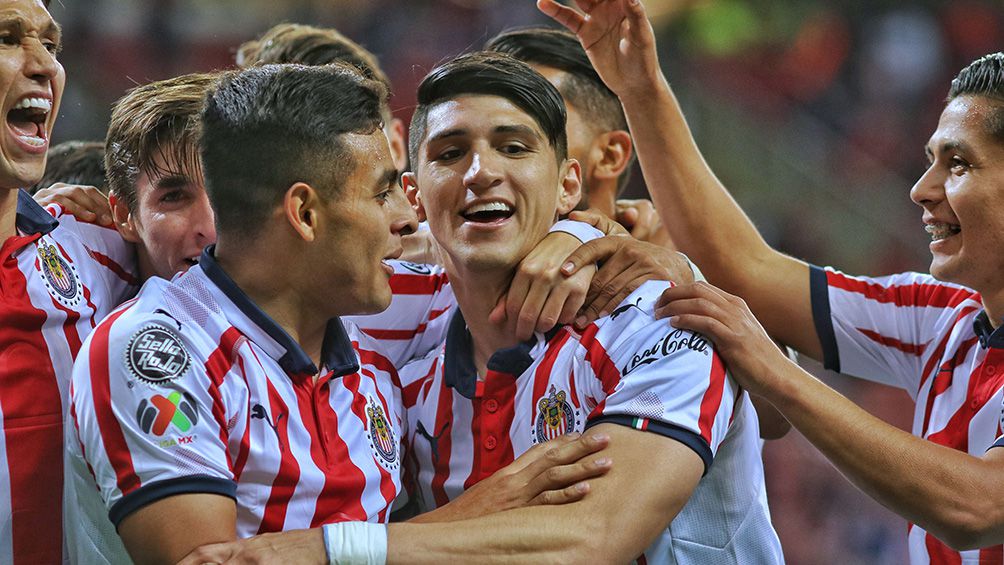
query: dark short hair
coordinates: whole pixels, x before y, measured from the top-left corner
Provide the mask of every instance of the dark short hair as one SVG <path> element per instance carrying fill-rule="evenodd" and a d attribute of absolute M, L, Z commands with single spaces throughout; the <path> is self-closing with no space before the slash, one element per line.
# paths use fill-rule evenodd
<path fill-rule="evenodd" d="M 94 186 L 100 189 L 103 193 L 107 193 L 104 160 L 104 143 L 100 141 L 68 141 L 50 147 L 47 153 L 46 167 L 42 178 L 28 190 L 31 194 L 57 183 L 61 183 Z"/>
<path fill-rule="evenodd" d="M 567 157 L 566 112 L 560 93 L 545 78 L 526 64 L 505 54 L 486 52 L 478 52 L 460 56 L 436 67 L 424 78 L 418 89 L 417 98 L 418 103 L 412 118 L 409 135 L 410 156 L 413 168 L 417 163 L 418 152 L 426 133 L 427 117 L 430 107 L 440 102 L 471 94 L 497 96 L 506 99 L 526 113 L 537 123 L 555 152 L 557 160 L 561 162 Z"/>
<path fill-rule="evenodd" d="M 997 52 L 980 57 L 961 70 L 957 76 L 953 79 L 947 99 L 949 102 L 959 96 L 967 95 L 972 96 L 981 96 L 995 100 L 998 104 L 989 117 L 986 124 L 989 133 L 999 140 L 1004 142 L 1004 52 Z"/>
<path fill-rule="evenodd" d="M 390 81 L 380 66 L 376 56 L 366 49 L 334 29 L 293 23 L 282 23 L 272 27 L 256 39 L 245 42 L 238 47 L 236 60 L 239 67 L 245 68 L 256 65 L 269 64 L 297 64 L 316 66 L 339 62 L 351 64 L 357 68 L 368 78 L 380 81 L 390 90 Z M 384 106 L 384 122 L 389 121 L 392 116 L 388 105 Z"/>
<path fill-rule="evenodd" d="M 226 73 L 208 96 L 203 114 L 203 133 L 200 147 L 206 188 L 216 215 L 217 228 L 220 233 L 244 237 L 256 235 L 287 189 L 297 182 L 305 182 L 316 188 L 325 197 L 335 197 L 346 175 L 356 167 L 352 155 L 341 138 L 344 134 L 369 134 L 382 127 L 380 108 L 387 94 L 384 84 L 367 78 L 351 65 L 335 64 L 315 67 L 285 64 L 258 66 Z"/>
<path fill-rule="evenodd" d="M 504 53 L 529 64 L 551 67 L 566 74 L 558 89 L 567 104 L 575 107 L 593 125 L 596 133 L 619 130 L 628 131 L 628 125 L 619 99 L 606 85 L 595 70 L 576 36 L 568 31 L 541 27 L 528 27 L 504 31 L 487 42 L 484 49 Z M 631 161 L 618 179 L 619 190 L 623 190 L 629 180 L 635 156 L 632 151 Z"/>
<path fill-rule="evenodd" d="M 125 202 L 129 210 L 135 210 L 137 202 L 136 183 L 141 172 L 153 176 L 177 174 L 195 179 L 201 175 L 198 156 L 198 139 L 200 128 L 200 116 L 207 92 L 220 75 L 207 73 L 185 75 L 137 87 L 129 91 L 113 105 L 105 143 L 105 164 L 109 191 Z M 158 155 L 163 156 L 167 169 L 156 163 Z"/>

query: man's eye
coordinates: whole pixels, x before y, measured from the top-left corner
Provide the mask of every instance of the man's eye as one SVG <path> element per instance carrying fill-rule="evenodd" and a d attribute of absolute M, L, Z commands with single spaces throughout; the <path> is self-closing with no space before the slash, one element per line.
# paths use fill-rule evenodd
<path fill-rule="evenodd" d="M 0 45 L 4 45 L 11 46 L 20 44 L 20 39 L 10 34 L 6 34 L 4 35 L 0 35 Z"/>
<path fill-rule="evenodd" d="M 55 57 L 60 53 L 62 49 L 62 45 L 56 42 L 47 40 L 43 40 L 42 43 L 46 50 Z"/>
<path fill-rule="evenodd" d="M 521 144 L 517 143 L 511 143 L 503 145 L 500 149 L 500 151 L 507 154 L 515 155 L 527 152 L 530 150 L 527 147 Z"/>
<path fill-rule="evenodd" d="M 393 189 L 388 189 L 378 194 L 376 198 L 380 201 L 382 202 L 386 202 L 390 197 L 393 191 Z"/>
<path fill-rule="evenodd" d="M 969 164 L 963 159 L 957 156 L 951 158 L 950 163 L 950 168 L 953 172 L 957 173 L 961 173 L 969 168 Z"/>
<path fill-rule="evenodd" d="M 462 153 L 459 149 L 448 149 L 437 154 L 434 160 L 442 161 L 446 161 L 453 160 L 460 157 Z"/>
<path fill-rule="evenodd" d="M 180 190 L 175 190 L 164 193 L 161 198 L 161 202 L 176 202 L 181 201 L 184 197 L 184 192 Z"/>

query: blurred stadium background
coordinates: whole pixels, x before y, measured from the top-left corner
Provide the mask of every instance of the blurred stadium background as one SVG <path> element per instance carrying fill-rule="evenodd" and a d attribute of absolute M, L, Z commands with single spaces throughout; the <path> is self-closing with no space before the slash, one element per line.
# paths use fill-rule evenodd
<path fill-rule="evenodd" d="M 927 269 L 926 235 L 907 193 L 926 165 L 922 147 L 935 126 L 951 78 L 961 67 L 982 54 L 1004 48 L 1004 4 L 997 0 L 645 0 L 659 38 L 662 63 L 709 162 L 772 244 L 796 256 L 862 275 Z M 377 54 L 394 85 L 393 109 L 402 119 L 410 116 L 415 85 L 438 60 L 478 46 L 497 32 L 511 26 L 547 23 L 528 0 L 53 0 L 51 10 L 66 32 L 63 60 L 69 79 L 54 140 L 103 139 L 111 103 L 129 87 L 182 73 L 231 67 L 235 46 L 283 20 L 335 27 Z M 772 511 L 788 560 L 792 565 L 904 563 L 906 523 L 854 489 L 794 431 L 782 440 L 768 443 L 764 452 Z M 908 430 L 912 408 L 905 392 L 826 374 L 823 378 L 873 413 Z M 637 174 L 628 194 L 637 198 L 645 193 Z"/>

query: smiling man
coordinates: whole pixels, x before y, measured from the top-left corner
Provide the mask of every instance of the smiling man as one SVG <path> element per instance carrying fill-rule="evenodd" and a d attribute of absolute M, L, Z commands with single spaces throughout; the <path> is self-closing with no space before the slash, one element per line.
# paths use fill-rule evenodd
<path fill-rule="evenodd" d="M 72 361 L 94 324 L 131 291 L 131 256 L 114 230 L 83 223 L 56 206 L 45 211 L 18 187 L 28 187 L 42 177 L 51 133 L 65 82 L 64 70 L 55 57 L 60 49 L 60 31 L 42 0 L 10 0 L 0 3 L 0 87 L 6 123 L 0 135 L 0 329 L 0 563 L 59 563 L 62 557 L 63 414 Z"/>
<path fill-rule="evenodd" d="M 766 397 L 858 487 L 911 522 L 908 544 L 912 564 L 1000 562 L 1004 537 L 1004 462 L 1001 413 L 1004 385 L 1004 238 L 1004 53 L 990 54 L 971 63 L 952 82 L 938 126 L 924 147 L 931 164 L 909 193 L 922 211 L 920 221 L 931 237 L 931 274 L 903 273 L 882 277 L 859 277 L 807 264 L 771 249 L 703 160 L 658 63 L 653 32 L 639 1 L 605 0 L 590 3 L 587 16 L 551 0 L 538 0 L 543 10 L 577 34 L 599 73 L 623 103 L 652 196 L 680 248 L 698 260 L 710 280 L 742 298 L 770 334 L 841 372 L 905 389 L 916 402 L 912 436 L 878 420 L 789 363 L 760 361 L 778 357 L 767 348 L 743 346 L 761 342 L 758 325 L 739 300 L 704 286 L 669 289 L 664 312 L 680 317 L 679 323 L 707 332 L 722 341 L 750 389 Z"/>

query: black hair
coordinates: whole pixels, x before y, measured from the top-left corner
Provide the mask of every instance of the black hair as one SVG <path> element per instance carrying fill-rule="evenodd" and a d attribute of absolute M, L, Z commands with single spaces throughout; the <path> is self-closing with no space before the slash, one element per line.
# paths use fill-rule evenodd
<path fill-rule="evenodd" d="M 418 89 L 417 98 L 418 103 L 412 118 L 409 134 L 409 146 L 412 168 L 418 163 L 418 152 L 426 134 L 427 117 L 430 107 L 440 102 L 471 94 L 497 96 L 506 99 L 525 112 L 536 122 L 555 151 L 559 163 L 567 157 L 566 111 L 560 94 L 544 77 L 524 63 L 504 54 L 487 52 L 478 52 L 463 55 L 436 67 L 424 78 Z"/>
<path fill-rule="evenodd" d="M 105 176 L 104 155 L 104 143 L 100 141 L 67 141 L 50 147 L 47 153 L 46 167 L 42 178 L 28 190 L 32 194 L 55 183 L 61 183 L 94 186 L 106 194 L 108 193 Z"/>
<path fill-rule="evenodd" d="M 302 181 L 316 188 L 323 197 L 336 197 L 346 176 L 356 166 L 352 154 L 340 137 L 346 134 L 370 134 L 382 126 L 380 109 L 388 92 L 381 82 L 367 78 L 354 67 L 343 63 L 315 67 L 300 65 L 263 65 L 227 73 L 208 95 L 202 116 L 203 130 L 200 146 L 206 188 L 215 212 L 218 232 L 243 237 L 255 236 L 290 185 Z"/>
<path fill-rule="evenodd" d="M 529 64 L 550 67 L 565 73 L 558 88 L 566 103 L 574 107 L 600 132 L 621 130 L 628 131 L 627 121 L 618 97 L 606 85 L 595 70 L 576 36 L 568 31 L 541 27 L 528 27 L 507 30 L 489 40 L 485 45 L 486 50 L 504 53 Z M 635 156 L 632 151 L 630 162 L 618 179 L 619 192 L 623 190 L 629 180 Z"/>
<path fill-rule="evenodd" d="M 997 52 L 980 57 L 961 70 L 957 76 L 953 79 L 947 99 L 949 102 L 959 96 L 979 96 L 989 98 L 997 102 L 985 124 L 990 134 L 1000 141 L 1004 141 L 1004 52 Z"/>

